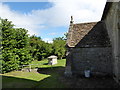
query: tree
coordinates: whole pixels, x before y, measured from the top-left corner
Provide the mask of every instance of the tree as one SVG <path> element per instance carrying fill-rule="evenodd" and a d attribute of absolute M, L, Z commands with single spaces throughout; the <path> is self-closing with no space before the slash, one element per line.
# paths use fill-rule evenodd
<path fill-rule="evenodd" d="M 41 38 L 34 35 L 30 37 L 30 44 L 31 48 L 30 53 L 31 51 L 32 56 L 34 59 L 35 60 L 41 60 L 49 56 L 52 52 L 52 45 L 43 41 Z"/>
<path fill-rule="evenodd" d="M 13 70 L 17 70 L 21 67 L 18 66 L 25 64 L 28 64 L 31 60 L 32 59 L 29 53 L 28 46 L 29 48 L 29 38 L 27 32 L 27 30 L 20 28 L 14 28 L 14 24 L 11 23 L 13 22 L 6 20 L 8 19 L 1 19 L 0 17 L 1 24 L 0 22 L 0 26 L 2 34 L 0 38 L 2 38 L 2 42 L 0 48 L 2 51 L 2 57 L 0 58 L 0 62 L 2 62 L 2 71 L 3 71 L 2 73 L 8 72 Z"/>
<path fill-rule="evenodd" d="M 66 39 L 65 41 L 63 37 L 59 37 L 54 39 L 53 40 L 53 51 L 55 55 L 57 55 L 59 59 L 61 59 L 65 56 L 66 48 L 65 47 L 66 43 Z"/>
<path fill-rule="evenodd" d="M 67 40 L 68 34 L 68 32 L 67 32 L 65 33 L 64 34 L 63 39 L 66 40 Z"/>

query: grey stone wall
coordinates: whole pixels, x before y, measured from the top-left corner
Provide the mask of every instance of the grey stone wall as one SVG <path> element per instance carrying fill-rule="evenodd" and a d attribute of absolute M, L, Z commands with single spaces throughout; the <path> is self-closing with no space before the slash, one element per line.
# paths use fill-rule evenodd
<path fill-rule="evenodd" d="M 109 11 L 105 19 L 104 19 L 108 33 L 112 43 L 112 50 L 113 54 L 112 52 L 114 60 L 113 65 L 114 65 L 113 70 L 113 72 L 117 81 L 119 81 L 120 79 L 120 27 L 119 29 L 120 25 L 120 2 L 116 2 L 112 3 L 112 6 L 111 6 Z"/>
<path fill-rule="evenodd" d="M 67 48 L 68 52 L 67 50 L 66 57 L 66 65 L 64 75 L 67 77 L 71 77 L 72 75 L 71 67 L 72 63 L 71 60 L 72 62 L 72 48 Z"/>
<path fill-rule="evenodd" d="M 71 66 L 72 70 L 72 73 L 75 74 L 84 74 L 84 70 L 89 69 L 91 70 L 91 74 L 92 72 L 93 74 L 99 72 L 99 73 L 108 74 L 112 75 L 113 70 L 112 67 L 113 69 L 112 65 L 113 67 L 112 62 L 113 62 L 112 59 L 112 54 L 111 47 L 102 47 L 100 48 L 74 48 L 72 52 L 73 53 L 72 58 L 72 68 Z"/>

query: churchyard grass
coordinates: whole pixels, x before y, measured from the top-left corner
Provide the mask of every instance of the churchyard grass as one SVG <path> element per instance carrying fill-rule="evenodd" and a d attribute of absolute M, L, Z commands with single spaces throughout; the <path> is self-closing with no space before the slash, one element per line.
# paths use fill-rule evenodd
<path fill-rule="evenodd" d="M 48 62 L 47 59 L 40 61 L 34 61 L 30 63 L 34 65 L 31 65 L 32 68 L 40 68 L 40 70 L 38 73 L 37 71 L 31 72 L 16 71 L 8 72 L 10 73 L 1 74 L 2 78 L 2 87 L 5 88 L 62 88 L 66 87 L 59 81 L 59 78 L 60 74 L 58 73 L 61 68 L 63 68 L 64 70 L 66 60 L 65 59 L 59 60 L 58 59 L 58 64 L 54 65 L 50 66 L 52 65 L 47 65 Z M 34 64 L 39 64 L 37 65 Z"/>
<path fill-rule="evenodd" d="M 56 67 L 60 66 L 65 67 L 66 59 L 58 60 L 58 63 L 54 65 L 46 65 L 48 64 L 48 60 L 46 59 L 45 59 L 41 61 L 35 61 L 31 62 L 31 68 L 37 68 L 35 67 L 44 68 L 52 67 Z"/>

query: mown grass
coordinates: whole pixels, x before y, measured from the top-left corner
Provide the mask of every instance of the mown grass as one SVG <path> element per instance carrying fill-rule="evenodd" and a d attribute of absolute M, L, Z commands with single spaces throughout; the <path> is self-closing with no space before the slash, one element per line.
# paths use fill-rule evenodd
<path fill-rule="evenodd" d="M 45 59 L 41 61 L 34 61 L 29 64 L 31 64 L 31 68 L 36 68 L 37 67 L 42 68 L 55 67 L 62 66 L 60 67 L 65 67 L 66 59 L 58 60 L 58 63 L 54 65 L 48 65 L 48 61 L 49 60 Z"/>
<path fill-rule="evenodd" d="M 61 69 L 64 69 L 65 65 L 65 61 L 67 60 L 63 59 L 62 60 L 58 60 L 58 64 L 54 65 L 50 66 L 52 65 L 47 65 L 48 61 L 46 60 L 38 61 L 34 61 L 30 64 L 35 64 L 33 65 L 32 66 L 32 68 L 34 68 L 38 67 L 40 69 L 39 72 L 29 72 L 15 71 L 4 74 L 0 74 L 2 75 L 2 87 L 5 88 L 64 88 L 65 86 L 64 84 L 60 82 L 59 78 L 61 74 L 57 72 L 60 72 Z M 40 64 L 38 65 L 34 65 L 36 64 Z"/>

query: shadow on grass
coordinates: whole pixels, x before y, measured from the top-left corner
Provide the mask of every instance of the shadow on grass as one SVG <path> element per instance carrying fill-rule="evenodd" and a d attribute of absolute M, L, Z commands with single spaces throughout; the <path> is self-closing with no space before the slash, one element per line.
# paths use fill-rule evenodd
<path fill-rule="evenodd" d="M 44 63 L 43 65 L 48 65 L 48 63 Z"/>
<path fill-rule="evenodd" d="M 58 75 L 54 74 L 53 75 L 49 77 L 44 79 L 45 80 L 41 80 L 37 86 L 34 87 L 36 88 L 65 88 L 66 86 L 62 83 L 61 82 L 58 77 L 60 77 Z"/>
<path fill-rule="evenodd" d="M 112 77 L 107 75 L 108 76 L 93 76 L 89 78 L 85 78 L 84 76 L 77 76 L 72 78 L 68 78 L 68 79 L 63 76 L 64 72 L 64 70 L 65 68 L 61 66 L 57 66 L 59 67 L 54 67 L 42 68 L 38 68 L 37 72 L 41 73 L 42 74 L 52 75 L 50 77 L 46 78 L 45 79 L 40 81 L 39 84 L 34 88 L 120 88 L 119 84 L 116 83 Z M 60 78 L 61 77 L 63 78 Z"/>
<path fill-rule="evenodd" d="M 8 76 L 2 76 L 2 85 L 3 89 L 6 88 L 64 88 L 63 82 L 62 84 L 59 79 L 60 75 L 62 75 L 64 72 L 64 67 L 60 66 L 61 67 L 54 67 L 42 68 L 38 68 L 37 72 L 41 74 L 46 74 L 51 76 L 43 79 L 44 80 L 37 81 L 26 79 L 16 77 Z"/>
<path fill-rule="evenodd" d="M 37 72 L 41 74 L 46 74 L 51 76 L 47 78 L 45 78 L 45 79 L 40 81 L 39 84 L 34 88 L 65 88 L 66 86 L 60 81 L 59 77 L 63 75 L 64 73 L 64 68 L 66 67 L 59 66 L 57 67 L 52 67 L 42 68 L 38 68 Z"/>
<path fill-rule="evenodd" d="M 5 88 L 31 88 L 35 86 L 38 82 L 33 80 L 26 79 L 20 78 L 9 76 L 2 76 L 2 86 L 3 90 Z"/>
<path fill-rule="evenodd" d="M 64 67 L 60 66 L 56 67 L 52 67 L 42 68 L 38 68 L 37 72 L 41 74 L 45 74 L 50 75 L 50 76 L 39 81 L 37 81 L 26 79 L 14 77 L 8 76 L 3 76 L 3 88 L 36 88 L 34 89 L 39 88 L 120 88 L 118 84 L 110 77 L 106 76 L 108 77 L 95 77 L 87 78 L 79 76 L 69 79 L 68 78 L 66 83 L 65 79 L 66 81 L 66 78 L 63 77 L 64 71 Z"/>
<path fill-rule="evenodd" d="M 55 67 L 51 67 L 43 68 L 38 68 L 37 71 L 38 73 L 45 74 L 49 74 L 49 75 L 54 72 L 57 73 L 61 72 L 62 71 L 63 72 L 65 67 L 59 66 Z"/>

